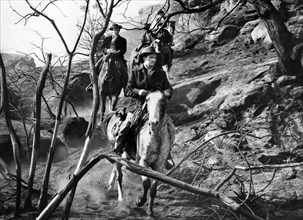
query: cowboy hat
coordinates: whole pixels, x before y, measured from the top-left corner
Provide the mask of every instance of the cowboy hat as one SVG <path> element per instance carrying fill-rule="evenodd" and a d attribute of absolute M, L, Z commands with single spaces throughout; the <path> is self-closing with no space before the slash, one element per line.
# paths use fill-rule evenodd
<path fill-rule="evenodd" d="M 109 30 L 120 29 L 122 28 L 122 26 L 115 23 L 113 24 L 112 25 L 109 29 Z"/>
<path fill-rule="evenodd" d="M 153 46 L 149 46 L 144 48 L 143 48 L 140 53 L 139 55 L 139 59 L 142 59 L 143 56 L 146 56 L 152 54 L 158 54 Z"/>

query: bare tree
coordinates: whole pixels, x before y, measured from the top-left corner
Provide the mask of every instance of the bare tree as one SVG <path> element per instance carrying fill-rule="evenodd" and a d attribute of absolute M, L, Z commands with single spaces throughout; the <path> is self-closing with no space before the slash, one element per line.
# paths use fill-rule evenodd
<path fill-rule="evenodd" d="M 27 191 L 27 195 L 24 206 L 26 208 L 31 208 L 32 204 L 31 205 L 32 195 L 32 191 L 36 166 L 38 151 L 40 147 L 40 136 L 41 114 L 41 98 L 44 87 L 45 86 L 46 76 L 48 72 L 50 64 L 51 58 L 51 54 L 47 54 L 46 60 L 47 62 L 45 68 L 42 70 L 36 91 L 35 101 L 34 120 L 34 133 L 32 151 L 31 157 L 31 161 L 29 173 L 28 187 Z"/>
<path fill-rule="evenodd" d="M 1 108 L 4 113 L 6 124 L 7 125 L 11 140 L 13 148 L 13 151 L 16 169 L 17 178 L 17 182 L 16 199 L 15 211 L 14 213 L 15 217 L 19 217 L 20 213 L 21 197 L 21 164 L 20 160 L 19 149 L 21 148 L 21 144 L 15 131 L 12 124 L 10 114 L 8 96 L 8 91 L 6 81 L 6 75 L 4 63 L 2 57 L 1 53 L 0 56 L 0 65 L 1 73 L 0 77 L 1 85 Z"/>
<path fill-rule="evenodd" d="M 78 47 L 84 51 L 84 53 L 80 53 L 88 57 L 89 56 L 89 52 L 91 48 L 92 40 L 96 33 L 103 29 L 104 27 L 104 23 L 105 19 L 104 14 L 103 12 L 102 14 L 98 8 L 98 4 L 96 3 L 93 8 L 89 10 L 89 12 L 86 25 L 81 40 Z M 76 26 L 79 28 L 81 28 L 80 24 Z"/>
<path fill-rule="evenodd" d="M 83 20 L 83 24 L 77 39 L 72 50 L 68 48 L 66 41 L 58 28 L 55 21 L 49 17 L 45 12 L 48 7 L 55 5 L 56 0 L 49 1 L 46 5 L 40 4 L 36 7 L 31 4 L 28 0 L 25 1 L 32 11 L 33 12 L 22 17 L 27 21 L 34 16 L 38 17 L 42 17 L 51 23 L 51 24 L 58 35 L 65 49 L 68 56 L 68 62 L 65 79 L 61 96 L 59 103 L 59 106 L 57 111 L 55 125 L 54 129 L 50 148 L 47 160 L 41 191 L 38 207 L 41 209 L 45 207 L 47 203 L 47 194 L 49 179 L 50 172 L 54 154 L 56 149 L 55 144 L 58 131 L 59 124 L 61 120 L 61 114 L 65 99 L 66 95 L 68 82 L 70 77 L 72 61 L 79 43 L 81 36 L 83 32 L 86 21 L 89 2 L 89 0 L 85 0 L 86 6 L 85 15 Z"/>
<path fill-rule="evenodd" d="M 85 163 L 87 159 L 89 152 L 89 147 L 95 130 L 97 117 L 100 101 L 98 85 L 97 83 L 98 79 L 98 65 L 95 58 L 98 43 L 100 39 L 105 33 L 111 18 L 114 8 L 120 6 L 121 3 L 129 1 L 130 0 L 112 0 L 103 6 L 102 6 L 101 2 L 103 1 L 96 0 L 99 9 L 101 13 L 105 18 L 105 22 L 103 28 L 93 36 L 92 42 L 89 55 L 89 64 L 92 78 L 93 86 L 93 101 L 91 114 L 89 124 L 85 135 L 86 138 L 82 153 L 77 166 L 74 172 L 74 176 L 78 174 Z M 62 219 L 68 219 L 69 217 L 70 210 L 77 186 L 77 182 L 73 187 L 66 200 L 63 214 Z"/>

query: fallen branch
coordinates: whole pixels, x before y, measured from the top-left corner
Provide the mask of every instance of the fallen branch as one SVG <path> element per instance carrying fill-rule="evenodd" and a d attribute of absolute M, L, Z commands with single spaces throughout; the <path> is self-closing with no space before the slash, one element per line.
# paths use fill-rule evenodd
<path fill-rule="evenodd" d="M 196 194 L 218 198 L 226 205 L 234 211 L 238 212 L 250 218 L 250 219 L 263 220 L 263 219 L 249 212 L 242 207 L 236 202 L 227 196 L 222 193 L 215 190 L 208 189 L 195 187 L 191 185 L 167 176 L 165 174 L 157 172 L 134 163 L 124 159 L 117 155 L 113 153 L 109 153 L 107 154 L 103 154 L 97 155 L 93 158 L 87 163 L 83 167 L 78 173 L 73 175 L 73 176 L 64 188 L 59 193 L 55 195 L 53 199 L 47 206 L 40 214 L 37 218 L 37 220 L 41 220 L 48 219 L 49 217 L 58 206 L 68 193 L 88 171 L 102 159 L 106 159 L 112 162 L 114 161 L 123 165 L 131 171 L 141 175 L 147 176 L 161 181 L 168 184 L 179 188 Z"/>
<path fill-rule="evenodd" d="M 247 167 L 241 166 L 235 166 L 235 169 L 245 171 L 251 170 L 264 169 L 268 169 L 285 168 L 294 167 L 303 166 L 303 162 L 299 162 L 297 163 L 281 164 L 262 165 L 256 166 Z"/>
<path fill-rule="evenodd" d="M 185 161 L 197 151 L 203 146 L 208 143 L 217 138 L 218 137 L 234 133 L 239 133 L 241 132 L 236 130 L 234 131 L 230 131 L 219 134 L 211 138 L 210 138 L 202 143 L 202 144 L 199 145 L 193 150 L 184 157 L 183 157 L 181 161 L 174 166 L 171 170 L 166 173 L 166 175 L 170 175 L 172 173 Z"/>
<path fill-rule="evenodd" d="M 245 171 L 261 169 L 270 169 L 285 168 L 294 167 L 303 166 L 303 162 L 298 162 L 300 163 L 281 164 L 264 165 L 254 166 L 247 167 L 241 166 L 238 165 L 234 167 L 231 173 L 220 183 L 219 183 L 215 189 L 215 190 L 219 190 L 224 184 L 225 183 L 229 180 L 230 180 L 233 175 L 234 175 L 237 170 Z"/>

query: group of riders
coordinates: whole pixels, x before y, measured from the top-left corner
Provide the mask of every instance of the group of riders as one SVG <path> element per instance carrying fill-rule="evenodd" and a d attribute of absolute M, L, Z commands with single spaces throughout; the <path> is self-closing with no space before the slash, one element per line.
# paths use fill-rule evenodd
<path fill-rule="evenodd" d="M 122 154 L 125 149 L 125 140 L 131 129 L 137 126 L 140 116 L 139 112 L 144 112 L 143 106 L 145 99 L 145 97 L 149 91 L 161 90 L 168 99 L 172 97 L 173 90 L 168 77 L 167 72 L 163 70 L 163 63 L 165 59 L 172 59 L 165 54 L 171 54 L 172 37 L 168 30 L 164 28 L 153 31 L 150 30 L 150 25 L 145 26 L 145 32 L 142 36 L 140 44 L 134 49 L 135 55 L 132 67 L 127 72 L 127 65 L 124 56 L 127 49 L 127 41 L 124 37 L 120 36 L 121 25 L 115 23 L 110 26 L 109 30 L 111 30 L 112 34 L 104 38 L 100 49 L 104 55 L 112 51 L 116 51 L 118 57 L 124 65 L 121 69 L 122 80 L 126 81 L 124 89 L 124 95 L 132 98 L 125 110 L 125 114 L 116 134 L 116 139 L 114 148 L 117 154 Z M 175 128 L 171 119 L 169 117 L 168 124 L 168 129 L 172 139 L 174 138 Z M 152 44 L 155 39 L 162 44 L 162 53 L 159 52 Z M 167 164 L 168 169 L 173 166 L 173 162 L 169 156 Z M 163 26 L 163 22 L 158 22 L 157 27 Z M 169 50 L 170 53 L 165 53 L 165 50 Z"/>

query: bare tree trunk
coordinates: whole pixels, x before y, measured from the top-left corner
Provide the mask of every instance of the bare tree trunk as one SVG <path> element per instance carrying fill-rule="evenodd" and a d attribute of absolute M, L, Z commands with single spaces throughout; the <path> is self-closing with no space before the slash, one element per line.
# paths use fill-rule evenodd
<path fill-rule="evenodd" d="M 46 56 L 47 60 L 46 59 L 46 64 L 40 75 L 39 81 L 36 90 L 35 102 L 34 117 L 34 133 L 32 150 L 31 157 L 31 161 L 29 173 L 28 187 L 27 191 L 27 195 L 24 206 L 26 209 L 32 207 L 32 192 L 36 167 L 37 157 L 38 151 L 40 147 L 40 137 L 41 115 L 41 98 L 42 94 L 45 84 L 47 73 L 48 73 L 52 55 L 51 54 L 47 54 Z"/>
<path fill-rule="evenodd" d="M 59 104 L 56 117 L 55 125 L 54 129 L 51 143 L 48 155 L 43 181 L 41 189 L 41 192 L 39 200 L 38 207 L 41 210 L 46 206 L 47 202 L 47 195 L 49 180 L 50 173 L 54 155 L 56 148 L 56 140 L 59 126 L 61 119 L 62 110 L 67 92 L 67 88 L 69 80 L 71 69 L 73 55 L 69 54 L 69 58 L 68 63 L 67 72 Z"/>
<path fill-rule="evenodd" d="M 92 75 L 93 87 L 93 99 L 92 110 L 90 119 L 88 127 L 86 133 L 86 139 L 84 147 L 80 158 L 77 166 L 74 172 L 74 176 L 78 173 L 86 161 L 89 153 L 89 146 L 91 142 L 92 137 L 93 137 L 97 119 L 97 115 L 100 103 L 99 91 L 98 86 L 98 68 L 95 63 L 95 56 L 97 45 L 99 40 L 104 34 L 109 23 L 110 18 L 113 10 L 114 4 L 114 0 L 111 1 L 109 8 L 109 14 L 107 15 L 103 30 L 99 32 L 93 37 L 92 44 L 90 52 L 89 60 L 90 70 Z M 77 187 L 77 183 L 75 183 L 71 191 L 67 197 L 62 218 L 63 219 L 67 220 L 69 217 L 70 210 Z"/>
<path fill-rule="evenodd" d="M 293 75 L 302 78 L 303 76 L 303 68 L 301 62 L 303 44 L 290 32 L 288 30 L 278 12 L 271 2 L 270 0 L 248 0 L 255 8 L 260 17 L 263 21 L 268 31 L 268 32 L 278 56 L 279 63 L 283 70 L 285 75 Z"/>
<path fill-rule="evenodd" d="M 17 179 L 16 202 L 14 215 L 17 217 L 20 215 L 21 193 L 21 165 L 19 153 L 19 148 L 21 148 L 22 147 L 20 142 L 14 129 L 11 121 L 10 114 L 8 95 L 8 91 L 6 81 L 6 75 L 5 68 L 1 53 L 0 54 L 0 65 L 1 73 L 0 77 L 1 87 L 1 108 L 4 113 L 5 119 L 9 132 L 12 143 L 13 149 L 13 153 L 15 162 Z"/>

